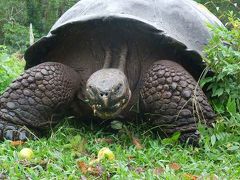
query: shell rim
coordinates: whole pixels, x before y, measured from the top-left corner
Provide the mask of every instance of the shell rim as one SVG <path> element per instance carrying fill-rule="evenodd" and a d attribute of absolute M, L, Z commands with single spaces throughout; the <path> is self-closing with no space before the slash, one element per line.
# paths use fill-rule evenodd
<path fill-rule="evenodd" d="M 160 37 L 163 37 L 168 40 L 172 41 L 172 44 L 178 45 L 182 50 L 188 54 L 193 54 L 198 56 L 198 61 L 201 62 L 201 66 L 205 67 L 205 63 L 202 61 L 203 53 L 189 48 L 183 43 L 172 37 L 166 32 L 160 28 L 152 22 L 146 20 L 135 16 L 123 14 L 113 14 L 109 15 L 103 15 L 102 16 L 96 15 L 85 15 L 79 18 L 79 17 L 67 21 L 63 23 L 62 24 L 58 21 L 55 23 L 47 35 L 41 38 L 28 48 L 25 52 L 24 57 L 26 61 L 26 69 L 30 68 L 36 65 L 47 61 L 34 61 L 33 56 L 38 53 L 42 53 L 45 54 L 48 52 L 48 48 L 50 48 L 53 44 L 49 46 L 48 44 L 55 40 L 53 38 L 57 37 L 58 33 L 68 27 L 73 25 L 80 24 L 84 25 L 86 23 L 90 23 L 96 21 L 108 21 L 110 22 L 114 20 L 128 21 L 129 22 L 134 23 L 141 26 L 145 28 L 144 30 L 145 32 L 154 34 Z M 57 25 L 57 24 L 61 24 L 62 25 L 58 26 Z"/>

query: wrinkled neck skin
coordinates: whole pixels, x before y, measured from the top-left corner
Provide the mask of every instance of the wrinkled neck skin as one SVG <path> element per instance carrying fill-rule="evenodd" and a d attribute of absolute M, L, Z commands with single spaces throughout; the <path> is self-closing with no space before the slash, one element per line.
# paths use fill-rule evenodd
<path fill-rule="evenodd" d="M 120 52 L 119 59 L 119 63 L 118 68 L 110 68 L 111 61 L 113 61 L 112 56 L 112 52 L 108 47 L 105 51 L 105 58 L 103 68 L 97 71 L 90 76 L 87 82 L 86 87 L 86 96 L 93 111 L 94 115 L 99 117 L 103 119 L 110 119 L 118 116 L 127 105 L 131 97 L 131 91 L 129 85 L 128 80 L 124 72 L 125 68 L 128 49 L 127 46 L 123 46 Z"/>

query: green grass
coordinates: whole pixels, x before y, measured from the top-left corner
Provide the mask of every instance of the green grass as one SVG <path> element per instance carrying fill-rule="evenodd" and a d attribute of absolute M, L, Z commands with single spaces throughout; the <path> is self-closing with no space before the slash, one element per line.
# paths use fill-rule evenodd
<path fill-rule="evenodd" d="M 89 179 L 186 179 L 194 179 L 194 175 L 204 179 L 213 178 L 217 176 L 221 179 L 236 179 L 240 178 L 240 151 L 239 147 L 240 137 L 234 134 L 233 125 L 230 131 L 221 131 L 222 126 L 230 125 L 230 122 L 219 122 L 213 130 L 206 130 L 200 127 L 201 132 L 205 137 L 202 139 L 200 148 L 195 148 L 188 146 L 182 146 L 177 143 L 167 144 L 159 138 L 154 138 L 152 134 L 148 134 L 141 135 L 145 132 L 135 127 L 128 126 L 130 132 L 140 139 L 141 144 L 143 148 L 139 149 L 134 145 L 131 139 L 126 132 L 109 133 L 102 131 L 98 128 L 91 129 L 86 126 L 79 129 L 74 129 L 75 125 L 70 125 L 68 120 L 54 130 L 51 134 L 49 138 L 42 138 L 36 141 L 28 141 L 26 144 L 14 147 L 8 140 L 0 144 L 0 174 L 6 178 L 17 179 L 77 179 L 86 177 Z M 103 147 L 109 147 L 114 153 L 116 157 L 114 161 L 103 160 L 85 174 L 82 173 L 78 166 L 79 162 L 83 162 L 87 167 L 91 160 L 96 158 L 98 151 Z M 23 147 L 29 147 L 33 149 L 34 153 L 34 158 L 28 161 L 19 160 L 18 153 Z M 103 138 L 110 138 L 114 141 L 110 143 L 105 142 Z M 177 167 L 171 167 L 171 163 L 176 163 Z M 156 173 L 157 169 L 160 172 Z"/>

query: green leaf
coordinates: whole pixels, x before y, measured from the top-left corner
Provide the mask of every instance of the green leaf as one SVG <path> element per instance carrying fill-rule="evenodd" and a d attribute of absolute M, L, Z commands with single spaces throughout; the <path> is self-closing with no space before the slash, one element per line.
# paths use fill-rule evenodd
<path fill-rule="evenodd" d="M 239 146 L 232 146 L 227 149 L 230 151 L 235 151 L 239 149 Z"/>
<path fill-rule="evenodd" d="M 200 81 L 200 86 L 202 87 L 206 84 L 212 81 L 214 79 L 211 77 L 207 77 L 203 79 Z"/>
<path fill-rule="evenodd" d="M 232 99 L 230 96 L 227 103 L 227 109 L 229 113 L 234 115 L 234 113 L 235 115 L 237 110 L 236 103 L 235 99 Z"/>
<path fill-rule="evenodd" d="M 181 134 L 180 132 L 175 132 L 171 137 L 163 139 L 162 142 L 162 144 L 176 144 L 177 143 L 179 138 Z"/>
<path fill-rule="evenodd" d="M 224 92 L 222 88 L 220 88 L 216 89 L 213 93 L 213 97 L 214 96 L 220 97 L 223 93 Z"/>
<path fill-rule="evenodd" d="M 216 137 L 217 136 L 213 135 L 211 137 L 211 143 L 213 147 L 216 142 Z"/>

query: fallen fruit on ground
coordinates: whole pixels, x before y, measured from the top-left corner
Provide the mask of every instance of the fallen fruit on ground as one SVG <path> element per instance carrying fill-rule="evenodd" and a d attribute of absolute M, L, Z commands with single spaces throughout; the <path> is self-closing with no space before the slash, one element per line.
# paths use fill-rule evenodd
<path fill-rule="evenodd" d="M 33 149 L 28 148 L 24 148 L 18 153 L 20 154 L 18 154 L 20 159 L 25 159 L 29 160 L 33 158 L 34 154 L 32 150 Z"/>
<path fill-rule="evenodd" d="M 114 160 L 115 159 L 115 155 L 114 154 L 109 148 L 105 147 L 101 149 L 100 149 L 98 153 L 98 160 L 100 160 L 106 157 L 108 160 Z"/>

